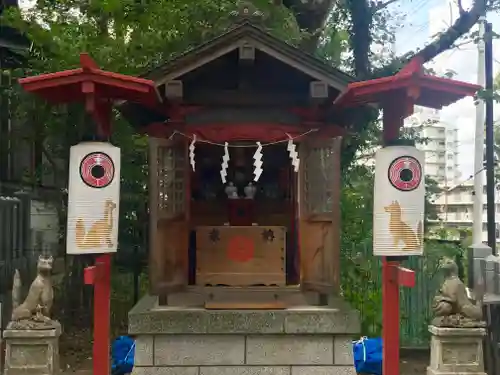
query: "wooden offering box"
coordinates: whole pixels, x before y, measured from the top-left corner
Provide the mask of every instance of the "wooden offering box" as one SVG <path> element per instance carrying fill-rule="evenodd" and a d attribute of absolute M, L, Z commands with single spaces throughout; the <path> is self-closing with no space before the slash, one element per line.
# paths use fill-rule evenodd
<path fill-rule="evenodd" d="M 285 227 L 275 226 L 202 226 L 196 228 L 196 239 L 197 251 L 196 260 L 197 266 L 196 281 L 197 285 L 216 285 L 239 286 L 262 285 L 286 285 L 285 258 L 285 251 L 286 231 Z"/>

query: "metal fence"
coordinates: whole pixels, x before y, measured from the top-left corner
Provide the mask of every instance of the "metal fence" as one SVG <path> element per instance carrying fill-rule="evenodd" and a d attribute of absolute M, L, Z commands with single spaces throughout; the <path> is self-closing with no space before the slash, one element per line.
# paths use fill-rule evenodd
<path fill-rule="evenodd" d="M 27 193 L 21 192 L 11 197 L 0 196 L 0 302 L 2 306 L 0 313 L 1 319 L 0 324 L 0 328 L 4 326 L 10 314 L 11 296 L 13 277 L 16 268 L 20 271 L 22 280 L 29 279 L 32 266 L 30 216 L 31 218 L 31 199 Z"/>
<path fill-rule="evenodd" d="M 474 286 L 483 285 L 485 294 L 483 308 L 484 318 L 487 324 L 487 336 L 484 342 L 485 371 L 491 375 L 496 375 L 500 374 L 500 257 L 492 254 L 492 250 L 488 245 L 478 244 L 469 249 L 468 259 L 469 281 L 469 287 L 473 288 Z"/>
<path fill-rule="evenodd" d="M 459 243 L 435 240 L 428 240 L 426 244 L 424 256 L 413 256 L 403 262 L 403 266 L 416 271 L 416 285 L 412 288 L 401 287 L 400 292 L 401 334 L 400 338 L 402 347 L 409 348 L 428 348 L 430 343 L 430 336 L 428 330 L 428 325 L 432 317 L 432 301 L 444 278 L 439 271 L 439 261 L 443 256 L 454 257 L 459 265 L 461 275 L 463 279 L 464 271 L 463 250 Z M 342 249 L 342 293 L 352 306 L 360 311 L 362 323 L 362 334 L 369 336 L 381 336 L 382 322 L 382 273 L 381 258 L 373 256 L 372 247 L 368 245 L 353 246 L 352 250 L 348 249 Z"/>

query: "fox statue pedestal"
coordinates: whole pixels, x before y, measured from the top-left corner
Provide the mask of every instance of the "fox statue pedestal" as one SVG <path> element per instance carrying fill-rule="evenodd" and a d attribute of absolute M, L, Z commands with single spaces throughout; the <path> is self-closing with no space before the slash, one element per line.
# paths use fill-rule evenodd
<path fill-rule="evenodd" d="M 431 354 L 430 365 L 427 369 L 427 375 L 453 375 L 457 374 L 466 375 L 486 375 L 484 370 L 483 347 L 483 339 L 486 334 L 486 328 L 458 328 L 438 327 L 430 325 L 429 330 L 432 336 L 431 341 Z"/>
<path fill-rule="evenodd" d="M 469 294 L 465 285 L 458 276 L 458 267 L 455 261 L 449 258 L 443 258 L 441 262 L 440 270 L 444 273 L 445 279 L 433 301 L 432 307 L 435 316 L 429 328 L 431 335 L 431 354 L 430 365 L 427 369 L 427 375 L 485 375 L 483 353 L 483 340 L 486 335 L 486 324 L 482 319 L 482 302 L 484 293 L 480 288 L 476 288 L 474 295 L 476 300 L 469 299 Z"/>
<path fill-rule="evenodd" d="M 51 326 L 47 325 L 46 329 L 12 329 L 10 324 L 3 333 L 3 337 L 6 346 L 4 375 L 54 375 L 59 374 L 59 337 L 61 334 L 61 327 L 58 322 L 52 321 Z"/>
<path fill-rule="evenodd" d="M 20 272 L 16 270 L 13 281 L 12 298 L 13 311 L 10 322 L 3 333 L 6 349 L 5 367 L 3 375 L 51 375 L 59 373 L 59 337 L 61 333 L 61 326 L 59 322 L 51 319 L 50 315 L 54 297 L 51 276 L 53 265 L 53 257 L 41 255 L 38 260 L 37 267 L 37 276 L 30 286 L 28 294 L 21 304 L 21 283 Z"/>

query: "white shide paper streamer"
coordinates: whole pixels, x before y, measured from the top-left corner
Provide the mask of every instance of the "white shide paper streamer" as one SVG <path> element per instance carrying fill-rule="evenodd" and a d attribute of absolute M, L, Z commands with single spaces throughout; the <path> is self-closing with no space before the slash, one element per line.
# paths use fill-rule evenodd
<path fill-rule="evenodd" d="M 224 184 L 226 183 L 227 171 L 228 167 L 228 163 L 230 159 L 229 152 L 228 148 L 229 148 L 228 142 L 225 142 L 224 147 L 224 154 L 222 159 L 220 175 L 221 175 L 221 179 Z"/>
<path fill-rule="evenodd" d="M 291 161 L 291 162 L 294 168 L 294 172 L 298 172 L 299 168 L 300 160 L 298 156 L 298 152 L 296 150 L 296 146 L 293 142 L 293 139 L 289 136 L 290 139 L 288 140 L 287 149 L 288 150 Z"/>
<path fill-rule="evenodd" d="M 189 158 L 193 173 L 195 170 L 195 151 L 196 135 L 193 135 L 192 141 L 190 142 L 189 149 Z"/>
<path fill-rule="evenodd" d="M 255 152 L 253 157 L 254 159 L 254 180 L 256 183 L 259 179 L 263 171 L 262 166 L 263 165 L 262 158 L 263 154 L 262 153 L 262 146 L 260 142 L 256 142 L 257 146 L 257 148 Z"/>

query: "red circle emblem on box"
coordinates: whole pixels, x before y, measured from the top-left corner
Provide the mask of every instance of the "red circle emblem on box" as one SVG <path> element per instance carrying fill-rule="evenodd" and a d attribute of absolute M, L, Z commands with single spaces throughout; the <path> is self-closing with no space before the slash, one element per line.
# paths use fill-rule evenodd
<path fill-rule="evenodd" d="M 251 260 L 254 256 L 255 248 L 253 240 L 247 237 L 241 236 L 235 236 L 229 239 L 227 247 L 227 255 L 230 260 L 243 263 Z"/>

